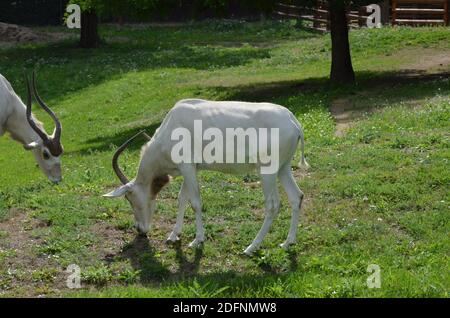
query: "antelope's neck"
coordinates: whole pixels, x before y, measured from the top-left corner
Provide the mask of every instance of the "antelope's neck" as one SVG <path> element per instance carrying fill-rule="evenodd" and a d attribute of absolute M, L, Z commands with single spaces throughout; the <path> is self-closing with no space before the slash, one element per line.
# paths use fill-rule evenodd
<path fill-rule="evenodd" d="M 159 176 L 164 171 L 161 171 L 163 167 L 161 167 L 160 160 L 158 160 L 160 151 L 157 146 L 152 142 L 150 142 L 143 147 L 137 176 L 135 181 L 143 185 L 150 186 L 155 178 Z"/>
<path fill-rule="evenodd" d="M 26 109 L 24 104 L 18 101 L 15 106 L 11 114 L 6 122 L 6 131 L 8 131 L 13 139 L 23 144 L 28 144 L 32 142 L 40 139 L 36 132 L 32 129 L 27 120 L 26 115 Z"/>

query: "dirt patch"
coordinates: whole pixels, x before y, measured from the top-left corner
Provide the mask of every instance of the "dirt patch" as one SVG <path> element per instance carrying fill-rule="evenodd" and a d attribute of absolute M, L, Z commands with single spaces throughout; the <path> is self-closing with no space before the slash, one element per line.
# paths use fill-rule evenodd
<path fill-rule="evenodd" d="M 407 66 L 406 69 L 410 70 L 421 71 L 425 71 L 431 73 L 434 71 L 448 70 L 450 67 L 450 51 L 442 52 L 438 53 L 435 51 L 430 51 L 426 50 L 419 54 L 419 62 Z"/>
<path fill-rule="evenodd" d="M 66 37 L 66 34 L 57 33 L 39 32 L 26 27 L 13 24 L 1 23 L 0 21 L 0 45 L 4 46 L 10 44 L 20 43 L 39 42 L 47 42 L 52 41 L 59 40 Z"/>
<path fill-rule="evenodd" d="M 28 28 L 12 24 L 0 23 L 0 42 L 29 42 L 42 40 L 46 39 L 46 35 L 37 33 Z"/>
<path fill-rule="evenodd" d="M 0 223 L 0 232 L 4 233 L 0 240 L 0 254 L 4 255 L 0 260 L 0 295 L 4 294 L 14 296 L 15 291 L 19 291 L 20 296 L 33 297 L 40 297 L 44 296 L 51 291 L 53 293 L 58 291 L 63 285 L 65 274 L 63 270 L 59 270 L 55 260 L 42 255 L 36 255 L 35 247 L 44 244 L 42 240 L 35 237 L 31 234 L 31 230 L 44 226 L 40 221 L 31 217 L 26 213 L 20 210 L 12 208 L 9 212 L 9 218 L 5 221 Z"/>
<path fill-rule="evenodd" d="M 336 124 L 335 136 L 340 137 L 344 136 L 353 123 L 358 119 L 363 117 L 366 114 L 373 111 L 369 108 L 362 109 L 355 107 L 355 103 L 349 98 L 340 98 L 333 101 L 331 105 L 330 110 L 331 114 L 335 120 Z"/>
<path fill-rule="evenodd" d="M 445 76 L 446 72 L 450 70 L 450 51 L 438 51 L 429 49 L 419 50 L 413 54 L 417 55 L 417 60 L 404 66 L 396 71 L 401 75 L 403 81 L 410 81 L 417 78 L 432 79 L 441 76 Z M 374 109 L 370 107 L 362 107 L 355 102 L 355 98 L 338 98 L 331 103 L 330 112 L 336 123 L 335 136 L 340 137 L 344 136 L 348 130 L 355 122 L 368 114 L 374 112 Z M 395 78 L 390 80 L 386 80 L 382 85 L 396 83 L 400 82 L 400 78 Z M 364 95 L 368 92 L 359 92 L 358 95 Z M 401 51 L 398 55 L 401 61 Z"/>
<path fill-rule="evenodd" d="M 120 230 L 116 228 L 107 222 L 99 221 L 94 224 L 90 229 L 90 233 L 95 233 L 99 237 L 104 238 L 99 242 L 91 246 L 91 255 L 98 255 L 98 259 L 105 259 L 109 258 L 113 255 L 120 252 L 122 248 L 130 239 L 133 235 L 133 230 Z"/>

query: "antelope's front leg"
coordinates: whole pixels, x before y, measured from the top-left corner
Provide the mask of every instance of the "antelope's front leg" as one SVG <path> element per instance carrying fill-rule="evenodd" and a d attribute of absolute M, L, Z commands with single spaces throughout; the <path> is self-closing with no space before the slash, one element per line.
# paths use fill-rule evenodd
<path fill-rule="evenodd" d="M 276 216 L 278 215 L 280 207 L 280 203 L 279 196 L 277 188 L 276 179 L 276 175 L 261 175 L 261 179 L 264 193 L 265 201 L 265 216 L 263 224 L 260 230 L 251 245 L 247 247 L 244 251 L 245 254 L 251 256 L 255 250 L 257 250 L 265 237 L 269 231 L 272 224 Z"/>
<path fill-rule="evenodd" d="M 185 182 L 183 182 L 183 183 L 180 190 L 178 199 L 179 203 L 178 212 L 176 222 L 176 224 L 173 230 L 167 239 L 166 243 L 174 243 L 178 241 L 179 241 L 179 237 L 182 231 L 182 227 L 184 218 L 185 211 L 188 203 L 188 195 L 186 189 L 187 187 Z"/>
<path fill-rule="evenodd" d="M 205 239 L 204 229 L 202 219 L 202 211 L 200 193 L 199 187 L 197 179 L 195 167 L 191 165 L 187 165 L 180 170 L 184 178 L 184 183 L 186 186 L 186 191 L 188 195 L 191 205 L 195 213 L 196 219 L 196 236 L 194 240 L 189 245 L 189 247 L 196 248 L 201 246 Z"/>

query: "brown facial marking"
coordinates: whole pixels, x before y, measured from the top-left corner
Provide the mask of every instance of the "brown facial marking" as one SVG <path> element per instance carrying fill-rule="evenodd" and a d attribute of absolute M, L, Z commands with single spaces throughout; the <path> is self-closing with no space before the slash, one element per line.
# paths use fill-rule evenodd
<path fill-rule="evenodd" d="M 61 144 L 61 143 L 54 141 L 56 140 L 50 139 L 48 142 L 44 141 L 45 146 L 47 147 L 52 155 L 57 157 L 61 155 L 63 152 L 63 148 Z"/>
<path fill-rule="evenodd" d="M 170 180 L 169 176 L 167 175 L 162 175 L 164 176 L 155 177 L 157 178 L 153 179 L 151 189 L 151 193 L 152 197 L 155 197 L 161 190 Z"/>

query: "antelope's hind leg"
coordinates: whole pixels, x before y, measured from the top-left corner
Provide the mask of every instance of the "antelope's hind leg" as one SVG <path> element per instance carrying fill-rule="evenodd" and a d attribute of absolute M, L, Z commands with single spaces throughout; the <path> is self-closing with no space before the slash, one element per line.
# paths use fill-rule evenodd
<path fill-rule="evenodd" d="M 300 216 L 300 212 L 303 198 L 303 192 L 299 188 L 293 176 L 290 165 L 286 165 L 280 170 L 279 175 L 280 181 L 288 197 L 292 210 L 291 224 L 288 236 L 285 242 L 280 245 L 282 248 L 287 249 L 293 244 L 295 244 L 298 230 L 298 225 Z"/>

